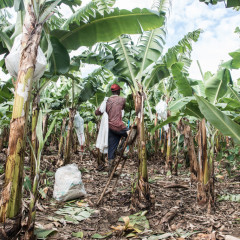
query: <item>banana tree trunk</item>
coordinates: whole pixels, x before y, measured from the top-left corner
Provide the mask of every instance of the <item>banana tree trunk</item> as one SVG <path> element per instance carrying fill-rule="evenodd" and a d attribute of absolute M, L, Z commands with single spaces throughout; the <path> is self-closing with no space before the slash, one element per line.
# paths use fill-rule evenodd
<path fill-rule="evenodd" d="M 57 128 L 56 125 L 54 131 L 51 135 L 51 139 L 50 146 L 52 147 L 56 146 L 57 139 L 56 134 L 57 132 Z"/>
<path fill-rule="evenodd" d="M 166 171 L 170 171 L 172 174 L 172 151 L 171 153 L 172 149 L 172 128 L 170 123 L 169 126 L 167 133 L 167 143 L 166 156 L 165 169 Z M 171 114 L 169 110 L 167 110 L 167 117 L 171 116 Z M 166 100 L 167 106 L 168 104 L 170 100 L 170 99 L 168 96 Z"/>
<path fill-rule="evenodd" d="M 163 158 L 166 158 L 167 148 L 167 135 L 166 130 L 165 132 L 163 128 L 163 138 L 162 142 L 163 140 L 162 146 L 162 150 L 161 148 Z"/>
<path fill-rule="evenodd" d="M 73 148 L 73 152 L 76 154 L 78 151 L 78 139 L 75 131 L 74 130 L 72 135 L 73 137 L 73 145 L 72 143 Z"/>
<path fill-rule="evenodd" d="M 167 142 L 166 155 L 165 169 L 166 171 L 170 171 L 172 174 L 172 152 L 171 154 L 172 146 L 172 135 L 171 130 L 172 132 L 171 125 L 170 123 L 169 126 L 167 133 L 167 137 L 166 142 Z"/>
<path fill-rule="evenodd" d="M 158 134 L 158 130 L 156 130 L 155 133 L 155 138 L 154 136 L 155 140 L 155 144 L 154 148 L 155 150 L 155 154 L 157 154 L 158 150 L 158 145 L 159 147 L 158 142 L 159 138 Z M 157 126 L 158 118 L 157 114 L 156 113 L 155 121 L 154 125 Z"/>
<path fill-rule="evenodd" d="M 1 134 L 0 135 L 0 152 L 2 152 L 3 147 L 3 143 L 4 135 L 3 137 L 4 130 L 0 130 Z"/>
<path fill-rule="evenodd" d="M 68 130 L 67 134 L 66 145 L 64 157 L 64 165 L 69 164 L 70 162 L 71 143 L 73 129 L 73 125 L 74 119 L 76 113 L 76 109 L 74 108 L 70 108 L 69 115 L 69 119 Z"/>
<path fill-rule="evenodd" d="M 190 174 L 191 172 L 190 178 L 192 182 L 197 180 L 198 166 L 198 162 L 196 153 L 195 148 L 194 141 L 192 133 L 192 131 L 189 125 L 185 124 L 183 124 L 182 120 L 180 120 L 178 125 L 178 129 L 184 136 L 184 144 L 187 148 L 187 152 L 190 164 Z M 186 118 L 185 120 L 187 121 Z"/>
<path fill-rule="evenodd" d="M 10 125 L 10 131 L 8 152 L 5 175 L 5 183 L 1 198 L 0 221 L 7 223 L 8 218 L 12 219 L 14 218 L 6 229 L 9 236 L 16 233 L 20 229 L 22 194 L 23 167 L 25 148 L 25 143 L 26 129 L 28 117 L 30 97 L 32 88 L 33 76 L 35 68 L 38 47 L 39 45 L 42 29 L 42 24 L 37 24 L 32 5 L 28 4 L 23 27 L 22 48 L 18 76 L 15 91 L 12 118 Z"/>
<path fill-rule="evenodd" d="M 43 138 L 45 138 L 47 132 L 47 128 L 49 116 L 48 112 L 47 115 L 46 113 L 43 117 Z"/>
<path fill-rule="evenodd" d="M 197 195 L 197 201 L 199 205 L 206 207 L 208 207 L 208 211 L 210 211 L 214 204 L 214 192 L 213 171 L 213 155 L 208 162 L 207 145 L 207 141 L 206 130 L 205 119 L 204 119 L 199 123 L 198 140 L 198 164 L 199 162 L 198 170 L 198 174 Z"/>
<path fill-rule="evenodd" d="M 3 145 L 8 142 L 9 138 L 10 131 L 9 128 L 4 128 L 3 135 Z"/>
<path fill-rule="evenodd" d="M 176 177 L 178 174 L 178 158 L 180 150 L 179 143 L 181 134 L 180 136 L 180 133 L 178 133 L 177 136 L 176 147 L 176 151 L 175 158 L 173 162 L 173 173 Z"/>
<path fill-rule="evenodd" d="M 62 157 L 63 155 L 63 148 L 64 138 L 64 134 L 66 126 L 66 118 L 63 118 L 62 126 L 61 130 L 61 134 L 59 142 L 59 146 L 58 153 L 59 157 Z"/>
<path fill-rule="evenodd" d="M 38 144 L 36 132 L 36 128 L 38 119 L 39 110 L 39 106 L 40 98 L 38 93 L 34 98 L 33 100 L 32 107 L 32 133 L 31 142 L 32 146 L 31 153 L 30 165 L 31 173 L 31 177 L 32 181 L 33 181 L 35 174 L 35 157 L 37 156 Z"/>
<path fill-rule="evenodd" d="M 90 143 L 90 139 L 89 130 L 88 122 L 86 125 L 86 146 L 89 150 Z"/>
<path fill-rule="evenodd" d="M 137 116 L 137 121 L 138 143 L 138 159 L 139 163 L 138 172 L 138 180 L 132 198 L 132 205 L 134 208 L 138 208 L 143 209 L 150 207 L 151 203 L 150 196 L 150 189 L 148 181 L 147 160 L 147 155 L 146 146 L 145 135 L 144 116 L 144 112 L 143 108 L 144 104 L 144 100 L 143 93 L 141 94 L 138 93 L 134 98 L 135 105 L 135 109 Z"/>

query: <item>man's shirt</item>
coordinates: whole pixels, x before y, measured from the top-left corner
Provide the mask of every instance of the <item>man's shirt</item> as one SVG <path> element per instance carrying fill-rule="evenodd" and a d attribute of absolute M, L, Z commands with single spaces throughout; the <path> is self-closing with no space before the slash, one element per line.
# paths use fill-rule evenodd
<path fill-rule="evenodd" d="M 108 98 L 108 100 L 106 104 L 106 111 L 108 115 L 109 121 L 109 128 L 112 130 L 116 131 L 120 131 L 126 128 L 126 127 L 122 120 L 122 110 L 124 109 L 125 105 L 126 99 L 117 95 L 112 95 L 112 96 Z M 96 115 L 101 115 L 103 114 L 99 111 L 99 107 L 95 112 Z"/>

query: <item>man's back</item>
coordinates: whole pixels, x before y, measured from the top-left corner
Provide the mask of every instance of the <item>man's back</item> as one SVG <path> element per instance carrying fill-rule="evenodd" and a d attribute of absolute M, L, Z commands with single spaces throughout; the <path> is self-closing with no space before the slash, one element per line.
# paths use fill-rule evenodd
<path fill-rule="evenodd" d="M 125 105 L 126 99 L 117 95 L 113 95 L 108 99 L 106 107 L 106 112 L 108 113 L 109 121 L 109 128 L 115 131 L 120 131 L 126 128 L 125 124 L 122 121 L 122 110 L 124 109 Z"/>

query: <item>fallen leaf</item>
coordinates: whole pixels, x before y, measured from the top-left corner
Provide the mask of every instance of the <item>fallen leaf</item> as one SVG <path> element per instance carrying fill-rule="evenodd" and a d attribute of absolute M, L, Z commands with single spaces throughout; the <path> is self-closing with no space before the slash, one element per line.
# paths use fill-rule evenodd
<path fill-rule="evenodd" d="M 80 231 L 76 233 L 72 233 L 73 238 L 74 237 L 83 238 L 83 233 L 84 232 Z"/>
<path fill-rule="evenodd" d="M 58 231 L 54 229 L 47 230 L 47 229 L 36 228 L 34 231 L 34 233 L 37 237 L 37 239 L 45 239 L 49 236 L 54 234 Z"/>

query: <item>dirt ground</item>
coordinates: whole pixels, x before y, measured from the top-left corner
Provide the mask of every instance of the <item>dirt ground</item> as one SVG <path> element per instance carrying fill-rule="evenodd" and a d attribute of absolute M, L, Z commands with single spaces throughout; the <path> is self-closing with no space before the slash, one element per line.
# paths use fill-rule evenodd
<path fill-rule="evenodd" d="M 239 172 L 229 178 L 225 170 L 216 165 L 215 184 L 216 202 L 215 213 L 208 215 L 206 211 L 197 206 L 196 201 L 196 183 L 191 184 L 189 174 L 183 163 L 183 159 L 179 159 L 179 176 L 171 176 L 164 172 L 164 165 L 160 155 L 149 160 L 148 165 L 149 179 L 152 197 L 154 196 L 154 207 L 146 212 L 146 217 L 149 222 L 149 228 L 138 234 L 135 233 L 134 239 L 148 239 L 152 240 L 157 239 L 193 239 L 197 240 L 204 239 L 225 239 L 226 234 L 240 238 L 240 205 L 239 201 L 217 201 L 222 196 L 240 194 Z M 55 229 L 56 233 L 47 238 L 60 240 L 67 239 L 80 239 L 72 234 L 78 232 L 83 232 L 83 239 L 93 239 L 92 236 L 97 233 L 103 236 L 112 231 L 114 232 L 107 239 L 130 239 L 126 237 L 133 230 L 124 228 L 124 223 L 118 221 L 121 216 L 128 216 L 134 214 L 130 207 L 132 186 L 137 170 L 137 163 L 136 159 L 128 159 L 119 180 L 113 195 L 104 197 L 102 204 L 97 207 L 94 205 L 102 192 L 108 179 L 107 173 L 104 169 L 101 171 L 96 170 L 96 159 L 87 152 L 81 158 L 81 153 L 72 155 L 72 163 L 76 163 L 81 171 L 83 181 L 87 194 L 86 198 L 66 203 L 59 203 L 52 198 L 54 179 L 54 175 L 58 158 L 56 152 L 52 149 L 48 149 L 47 154 L 43 156 L 43 160 L 41 166 L 42 171 L 40 184 L 40 188 L 42 193 L 37 205 L 36 228 Z M 67 220 L 63 220 L 63 216 L 56 214 L 57 210 L 61 209 L 65 206 L 77 207 L 86 206 L 87 203 L 90 209 L 94 210 L 89 218 L 76 223 Z M 0 154 L 0 166 L 3 166 L 5 159 L 4 154 Z M 3 174 L 0 178 L 0 189 L 2 188 L 3 180 Z M 24 205 L 27 206 L 29 200 L 24 197 Z M 173 213 L 166 222 L 162 220 Z M 24 196 L 30 195 L 24 189 Z M 25 172 L 28 173 L 28 168 L 25 168 Z M 115 226 L 115 231 L 111 228 Z M 175 187 L 170 188 L 173 184 Z"/>

